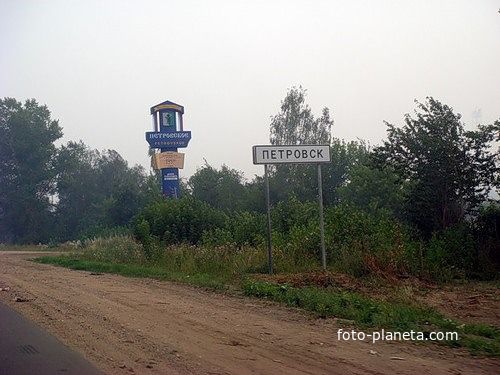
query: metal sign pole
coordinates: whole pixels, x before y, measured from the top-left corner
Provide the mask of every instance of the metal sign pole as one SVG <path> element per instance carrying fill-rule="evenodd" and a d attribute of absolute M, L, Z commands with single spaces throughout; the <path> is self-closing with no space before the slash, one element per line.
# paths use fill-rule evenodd
<path fill-rule="evenodd" d="M 266 164 L 264 165 L 265 177 L 266 201 L 267 209 L 268 231 L 268 270 L 269 274 L 273 274 L 273 269 L 272 246 L 272 228 L 271 221 L 270 198 L 269 180 L 268 173 L 268 165 Z"/>
<path fill-rule="evenodd" d="M 318 197 L 319 201 L 320 219 L 320 228 L 321 246 L 322 264 L 323 270 L 326 270 L 326 255 L 325 244 L 324 225 L 323 202 L 322 181 L 321 164 L 318 164 Z"/>

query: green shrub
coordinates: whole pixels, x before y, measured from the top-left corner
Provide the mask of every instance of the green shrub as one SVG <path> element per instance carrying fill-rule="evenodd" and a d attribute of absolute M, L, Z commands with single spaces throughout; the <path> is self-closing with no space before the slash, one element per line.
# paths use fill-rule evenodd
<path fill-rule="evenodd" d="M 208 231 L 203 232 L 201 243 L 205 246 L 212 248 L 224 246 L 236 246 L 233 233 L 225 228 L 215 228 Z"/>
<path fill-rule="evenodd" d="M 137 233 L 137 227 L 144 221 L 148 223 L 150 230 L 149 234 L 160 241 L 165 245 L 176 243 L 188 242 L 192 244 L 198 244 L 201 240 L 204 232 L 209 231 L 215 228 L 220 228 L 224 227 L 226 216 L 223 212 L 211 207 L 207 204 L 189 197 L 184 197 L 177 200 L 171 199 L 153 203 L 145 208 L 140 213 L 134 220 L 134 233 Z"/>
<path fill-rule="evenodd" d="M 101 237 L 84 241 L 80 255 L 84 259 L 106 262 L 127 263 L 142 263 L 146 260 L 143 246 L 137 242 L 130 236 L 121 236 Z"/>
<path fill-rule="evenodd" d="M 243 246 L 258 246 L 264 243 L 266 236 L 266 232 L 267 228 L 266 223 L 266 216 L 258 213 L 254 213 L 245 211 L 236 214 L 228 218 L 226 225 L 227 230 L 232 233 L 235 244 L 240 247 Z"/>
<path fill-rule="evenodd" d="M 131 231 L 129 227 L 125 226 L 118 226 L 112 227 L 100 225 L 96 225 L 88 228 L 80 233 L 77 240 L 84 241 L 90 239 L 101 237 L 123 236 L 130 235 Z"/>
<path fill-rule="evenodd" d="M 491 266 L 488 258 L 481 258 L 482 253 L 479 250 L 480 244 L 475 238 L 472 227 L 462 224 L 434 233 L 427 246 L 427 250 L 425 256 L 426 268 L 430 274 L 430 276 L 444 281 L 453 278 L 461 278 L 484 275 L 491 272 Z M 484 270 L 479 268 L 484 266 Z"/>
<path fill-rule="evenodd" d="M 202 244 L 210 247 L 225 246 L 223 245 L 234 246 L 240 248 L 244 246 L 253 246 L 257 247 L 262 245 L 265 241 L 266 231 L 266 219 L 264 215 L 257 213 L 244 211 L 236 213 L 231 216 L 227 216 L 223 228 L 215 228 L 204 232 L 202 236 Z"/>
<path fill-rule="evenodd" d="M 307 226 L 312 221 L 319 221 L 319 210 L 317 202 L 301 202 L 293 195 L 286 201 L 278 202 L 272 210 L 271 216 L 274 230 L 283 234 L 287 234 L 291 231 L 293 227 Z"/>
<path fill-rule="evenodd" d="M 344 272 L 359 276 L 364 274 L 373 273 L 392 275 L 406 273 L 409 269 L 408 265 L 409 257 L 413 256 L 415 245 L 406 229 L 392 217 L 384 211 L 372 213 L 365 212 L 359 209 L 347 206 L 337 206 L 328 209 L 325 214 L 325 236 L 328 254 L 328 262 L 334 267 Z"/>

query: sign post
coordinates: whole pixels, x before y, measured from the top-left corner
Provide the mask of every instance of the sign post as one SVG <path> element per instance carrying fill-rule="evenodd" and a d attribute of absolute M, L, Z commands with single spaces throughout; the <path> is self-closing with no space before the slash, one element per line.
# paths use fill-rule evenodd
<path fill-rule="evenodd" d="M 320 223 L 320 240 L 321 246 L 322 264 L 323 270 L 326 270 L 326 252 L 325 245 L 324 224 L 323 201 L 322 177 L 321 169 L 321 165 L 322 164 L 318 163 L 318 192 Z"/>
<path fill-rule="evenodd" d="M 264 164 L 265 177 L 266 197 L 267 214 L 268 230 L 268 270 L 269 274 L 273 274 L 273 267 L 272 246 L 272 227 L 271 220 L 270 197 L 269 180 L 268 171 L 268 165 Z"/>
<path fill-rule="evenodd" d="M 184 107 L 175 103 L 169 101 L 165 101 L 151 108 L 151 113 L 153 120 L 153 132 L 146 132 L 146 139 L 152 149 L 160 149 L 160 153 L 153 154 L 153 165 L 161 170 L 162 192 L 165 197 L 170 198 L 178 198 L 180 194 L 179 187 L 179 168 L 183 169 L 184 161 L 184 155 L 177 152 L 179 148 L 186 148 L 191 138 L 191 131 L 184 131 L 182 117 L 184 113 Z"/>
<path fill-rule="evenodd" d="M 318 168 L 318 196 L 320 219 L 320 233 L 322 269 L 326 271 L 326 257 L 324 227 L 323 198 L 321 163 L 327 163 L 331 161 L 330 150 L 330 145 L 257 145 L 253 147 L 253 164 L 263 164 L 265 172 L 266 201 L 267 209 L 268 231 L 268 265 L 269 273 L 273 274 L 272 241 L 272 231 L 270 205 L 268 166 L 270 164 L 317 164 Z"/>

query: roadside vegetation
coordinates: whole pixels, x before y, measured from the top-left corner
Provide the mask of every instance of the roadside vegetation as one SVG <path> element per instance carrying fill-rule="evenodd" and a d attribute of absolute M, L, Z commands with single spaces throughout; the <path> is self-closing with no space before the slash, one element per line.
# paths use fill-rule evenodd
<path fill-rule="evenodd" d="M 115 150 L 97 151 L 80 142 L 70 142 L 57 148 L 55 143 L 62 135 L 62 129 L 45 107 L 32 100 L 22 103 L 8 97 L 0 101 L 0 243 L 76 246 L 71 255 L 41 258 L 37 261 L 78 269 L 172 280 L 218 289 L 232 290 L 302 308 L 324 317 L 339 317 L 365 327 L 416 328 L 427 331 L 431 328 L 458 330 L 462 335 L 459 341 L 450 345 L 465 346 L 475 353 L 499 355 L 499 328 L 455 322 L 413 298 L 384 298 L 336 284 L 318 284 L 313 277 L 299 285 L 260 277 L 267 272 L 264 182 L 260 175 L 246 181 L 240 172 L 224 165 L 218 169 L 207 163 L 182 184 L 183 197 L 178 200 L 164 200 L 159 191 L 159 176 L 138 166 L 131 167 Z M 323 167 L 326 249 L 329 275 L 342 275 L 360 280 L 377 280 L 396 285 L 409 278 L 443 285 L 454 280 L 498 280 L 500 265 L 500 206 L 498 201 L 500 120 L 488 125 L 466 126 L 452 108 L 431 97 L 416 103 L 415 113 L 405 115 L 401 126 L 387 124 L 387 139 L 374 148 L 362 141 L 345 142 L 332 136 L 333 119 L 327 107 L 316 117 L 306 103 L 306 90 L 294 87 L 288 92 L 270 125 L 270 144 L 330 144 L 332 162 Z M 297 274 L 316 275 L 320 270 L 316 167 L 301 165 L 278 165 L 270 168 L 270 180 L 273 254 L 276 273 L 292 278 Z"/>
<path fill-rule="evenodd" d="M 500 356 L 500 331 L 498 327 L 484 324 L 464 323 L 447 317 L 436 309 L 414 299 L 412 293 L 406 294 L 399 291 L 400 280 L 366 276 L 351 279 L 359 280 L 357 284 L 367 286 L 360 288 L 349 283 L 349 276 L 334 271 L 322 272 L 313 260 L 308 267 L 301 263 L 301 273 L 295 271 L 291 255 L 276 251 L 276 264 L 285 272 L 276 277 L 264 275 L 266 263 L 265 247 L 221 247 L 213 248 L 204 246 L 178 245 L 156 250 L 153 254 L 146 252 L 142 245 L 129 236 L 116 236 L 85 241 L 78 250 L 61 256 L 49 256 L 38 258 L 37 262 L 98 273 L 112 273 L 129 277 L 143 277 L 180 282 L 226 292 L 239 293 L 252 297 L 263 298 L 306 310 L 321 318 L 335 317 L 348 327 L 357 327 L 365 329 L 391 329 L 397 331 L 421 331 L 427 334 L 432 331 L 451 331 L 459 333 L 459 339 L 441 343 L 453 347 L 463 347 L 469 349 L 472 354 L 494 356 Z M 388 291 L 384 296 L 369 293 L 374 280 Z"/>

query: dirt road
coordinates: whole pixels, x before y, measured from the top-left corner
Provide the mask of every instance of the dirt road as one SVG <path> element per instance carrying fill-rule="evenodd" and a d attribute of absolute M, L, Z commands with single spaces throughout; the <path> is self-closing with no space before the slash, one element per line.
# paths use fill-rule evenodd
<path fill-rule="evenodd" d="M 300 312 L 263 301 L 215 293 L 183 285 L 146 279 L 134 279 L 111 275 L 98 275 L 33 263 L 27 260 L 35 255 L 26 253 L 0 252 L 0 287 L 10 287 L 9 291 L 0 291 L 0 299 L 46 329 L 67 345 L 78 351 L 104 371 L 110 374 L 300 374 L 484 374 L 495 373 L 500 362 L 494 359 L 474 358 L 462 351 L 448 349 L 442 346 L 395 343 L 341 342 L 337 340 L 337 323 L 333 320 L 318 320 Z M 13 302 L 16 296 L 26 298 L 28 302 Z"/>

